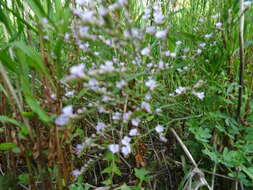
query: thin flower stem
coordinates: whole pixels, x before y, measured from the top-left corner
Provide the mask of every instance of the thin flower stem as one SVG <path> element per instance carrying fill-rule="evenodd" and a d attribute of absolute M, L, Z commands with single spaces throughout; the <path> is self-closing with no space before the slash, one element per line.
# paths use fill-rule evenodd
<path fill-rule="evenodd" d="M 239 88 L 238 97 L 237 114 L 237 120 L 240 121 L 241 119 L 241 112 L 242 100 L 244 85 L 244 68 L 245 64 L 244 47 L 244 14 L 242 14 L 240 18 L 240 29 L 239 34 L 240 56 L 240 60 L 239 77 Z M 240 0 L 240 14 L 243 13 L 244 9 L 244 0 Z"/>

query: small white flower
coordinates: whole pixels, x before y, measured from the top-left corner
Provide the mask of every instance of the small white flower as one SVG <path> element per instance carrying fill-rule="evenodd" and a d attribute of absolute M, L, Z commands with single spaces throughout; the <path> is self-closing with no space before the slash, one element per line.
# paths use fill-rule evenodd
<path fill-rule="evenodd" d="M 188 56 L 183 55 L 181 57 L 184 61 L 187 57 Z"/>
<path fill-rule="evenodd" d="M 110 97 L 105 95 L 102 97 L 102 101 L 105 102 L 109 102 L 110 101 Z"/>
<path fill-rule="evenodd" d="M 204 23 L 205 22 L 204 18 L 200 18 L 199 21 L 200 23 Z"/>
<path fill-rule="evenodd" d="M 146 93 L 148 94 L 145 94 L 145 100 L 150 100 L 152 97 L 150 93 Z"/>
<path fill-rule="evenodd" d="M 160 39 L 164 39 L 167 35 L 167 32 L 169 31 L 165 30 L 161 30 L 163 31 L 157 31 L 155 35 L 156 37 L 156 38 Z"/>
<path fill-rule="evenodd" d="M 251 1 L 245 1 L 243 4 L 245 8 L 250 7 L 251 6 L 253 2 Z"/>
<path fill-rule="evenodd" d="M 204 48 L 206 45 L 206 43 L 202 42 L 204 43 L 199 43 L 198 46 L 202 48 Z"/>
<path fill-rule="evenodd" d="M 94 19 L 94 12 L 91 10 L 86 11 L 81 13 L 83 14 L 79 15 L 81 17 L 82 21 L 87 22 L 92 22 Z"/>
<path fill-rule="evenodd" d="M 204 92 L 196 92 L 194 91 L 191 93 L 197 97 L 202 100 L 202 98 L 203 100 L 205 96 Z"/>
<path fill-rule="evenodd" d="M 176 87 L 175 91 L 177 94 L 181 94 L 186 91 L 186 87 L 181 87 L 181 86 L 177 88 Z"/>
<path fill-rule="evenodd" d="M 123 7 L 127 4 L 127 0 L 118 0 L 117 3 L 122 7 Z"/>
<path fill-rule="evenodd" d="M 164 19 L 164 15 L 160 12 L 155 12 L 154 15 L 154 22 L 157 24 L 161 24 L 162 23 Z"/>
<path fill-rule="evenodd" d="M 117 112 L 116 112 L 112 114 L 112 119 L 115 120 L 120 120 L 121 116 L 121 113 Z"/>
<path fill-rule="evenodd" d="M 163 126 L 158 124 L 155 128 L 156 132 L 158 133 L 162 133 L 164 131 L 164 127 Z"/>
<path fill-rule="evenodd" d="M 167 138 L 162 135 L 159 136 L 161 141 L 163 142 L 167 142 L 169 140 Z"/>
<path fill-rule="evenodd" d="M 89 36 L 89 31 L 90 27 L 88 26 L 83 26 L 79 28 L 79 33 L 81 37 L 84 37 Z"/>
<path fill-rule="evenodd" d="M 128 146 L 124 146 L 121 148 L 121 152 L 122 152 L 124 156 L 126 156 L 131 153 L 131 149 L 130 145 L 126 145 Z"/>
<path fill-rule="evenodd" d="M 125 145 L 129 145 L 131 140 L 131 138 L 127 136 L 124 136 L 124 137 L 121 141 L 122 144 Z"/>
<path fill-rule="evenodd" d="M 158 66 L 159 69 L 164 69 L 164 65 L 165 66 L 163 61 L 159 61 Z"/>
<path fill-rule="evenodd" d="M 106 112 L 105 108 L 100 106 L 99 108 L 98 106 L 98 112 L 101 113 L 106 113 Z"/>
<path fill-rule="evenodd" d="M 149 81 L 146 81 L 145 85 L 151 89 L 149 90 L 154 90 L 155 89 L 157 85 L 155 80 L 151 79 L 147 80 Z"/>
<path fill-rule="evenodd" d="M 70 97 L 74 95 L 75 94 L 75 90 L 71 90 L 73 91 L 69 91 L 65 93 L 66 98 L 67 97 Z"/>
<path fill-rule="evenodd" d="M 134 126 L 138 126 L 141 120 L 138 118 L 133 118 L 131 121 L 132 125 Z"/>
<path fill-rule="evenodd" d="M 221 29 L 222 25 L 222 23 L 220 22 L 216 22 L 218 23 L 215 23 L 216 28 Z"/>
<path fill-rule="evenodd" d="M 210 39 L 212 36 L 212 34 L 207 34 L 204 36 L 206 39 Z"/>
<path fill-rule="evenodd" d="M 126 85 L 126 81 L 124 80 L 122 80 L 116 83 L 116 88 L 120 89 L 124 86 Z"/>
<path fill-rule="evenodd" d="M 110 144 L 108 147 L 110 151 L 114 154 L 118 152 L 119 152 L 119 148 L 120 148 L 118 144 Z"/>
<path fill-rule="evenodd" d="M 129 133 L 130 136 L 138 136 L 139 134 L 137 129 L 135 128 L 134 128 L 130 130 Z"/>
<path fill-rule="evenodd" d="M 150 26 L 146 28 L 146 33 L 150 34 L 152 34 L 150 35 L 155 34 L 156 30 L 156 27 L 154 26 Z"/>
<path fill-rule="evenodd" d="M 177 40 L 176 45 L 181 45 L 182 43 L 182 41 L 178 41 Z"/>
<path fill-rule="evenodd" d="M 133 112 L 129 111 L 123 114 L 123 118 L 124 122 L 127 122 L 129 120 L 132 113 Z"/>
<path fill-rule="evenodd" d="M 170 57 L 174 58 L 178 55 L 174 52 L 171 52 L 170 55 Z"/>
<path fill-rule="evenodd" d="M 67 105 L 69 106 L 65 106 L 62 110 L 62 113 L 65 115 L 69 116 L 70 118 L 73 114 L 73 109 L 72 105 Z"/>
<path fill-rule="evenodd" d="M 144 10 L 143 20 L 144 19 L 149 19 L 151 16 L 151 9 L 147 8 Z"/>
<path fill-rule="evenodd" d="M 157 115 L 158 114 L 162 112 L 163 111 L 159 108 L 158 107 L 155 111 Z"/>
<path fill-rule="evenodd" d="M 146 102 L 142 102 L 141 104 L 141 108 L 145 110 L 149 113 L 151 113 L 151 108 L 150 104 Z"/>
<path fill-rule="evenodd" d="M 80 77 L 80 78 L 85 76 L 84 71 L 85 66 L 82 64 L 78 64 L 80 65 L 72 66 L 70 69 L 70 74 L 74 76 L 75 77 Z"/>
<path fill-rule="evenodd" d="M 44 17 L 44 18 L 41 19 L 42 24 L 47 25 L 48 23 L 48 19 Z"/>
<path fill-rule="evenodd" d="M 109 72 L 110 72 L 114 71 L 115 67 L 114 69 L 113 62 L 111 61 L 106 61 L 105 64 L 100 66 L 100 69 L 102 73 Z"/>
<path fill-rule="evenodd" d="M 72 175 L 77 178 L 81 173 L 81 171 L 77 169 L 72 171 Z"/>
<path fill-rule="evenodd" d="M 70 119 L 70 117 L 66 115 L 62 114 L 58 116 L 55 120 L 55 124 L 61 126 L 65 125 L 66 124 L 67 124 Z"/>
<path fill-rule="evenodd" d="M 141 50 L 141 54 L 145 56 L 149 55 L 150 51 L 150 47 L 147 47 Z"/>
<path fill-rule="evenodd" d="M 201 49 L 197 49 L 196 52 L 197 54 L 201 54 L 202 52 L 202 50 Z"/>
<path fill-rule="evenodd" d="M 55 100 L 57 96 L 56 95 L 55 93 L 54 93 L 50 95 L 51 98 Z"/>
<path fill-rule="evenodd" d="M 98 132 L 100 132 L 102 130 L 106 127 L 105 123 L 102 122 L 98 122 L 96 126 L 97 133 Z"/>
<path fill-rule="evenodd" d="M 98 11 L 99 15 L 104 16 L 108 13 L 108 10 L 106 8 L 102 7 L 98 9 Z"/>
<path fill-rule="evenodd" d="M 75 148 L 76 151 L 79 152 L 84 148 L 84 144 L 77 144 Z"/>
<path fill-rule="evenodd" d="M 215 19 L 219 17 L 221 15 L 218 13 L 216 14 L 211 16 L 211 18 Z"/>
<path fill-rule="evenodd" d="M 185 53 L 189 52 L 190 49 L 188 48 L 184 48 L 183 52 L 184 50 L 184 54 Z"/>

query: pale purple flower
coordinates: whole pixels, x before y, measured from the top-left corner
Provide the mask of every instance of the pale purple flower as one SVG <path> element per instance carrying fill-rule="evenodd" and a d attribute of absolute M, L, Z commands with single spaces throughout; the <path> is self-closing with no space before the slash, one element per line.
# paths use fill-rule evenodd
<path fill-rule="evenodd" d="M 158 133 L 162 133 L 164 131 L 164 127 L 163 126 L 158 124 L 155 128 L 156 132 Z"/>
<path fill-rule="evenodd" d="M 174 58 L 178 55 L 174 52 L 171 52 L 170 55 L 170 57 Z"/>
<path fill-rule="evenodd" d="M 138 136 L 139 134 L 137 129 L 135 128 L 134 128 L 130 130 L 129 133 L 130 136 Z"/>
<path fill-rule="evenodd" d="M 120 148 L 118 144 L 111 144 L 109 145 L 108 146 L 109 150 L 114 154 L 118 152 L 119 152 L 119 148 Z"/>
<path fill-rule="evenodd" d="M 216 22 L 218 23 L 215 23 L 216 28 L 221 29 L 222 25 L 222 23 L 220 22 Z"/>
<path fill-rule="evenodd" d="M 211 32 L 210 34 L 206 34 L 204 37 L 207 39 L 210 39 L 212 36 Z"/>
<path fill-rule="evenodd" d="M 126 122 L 131 118 L 129 117 L 133 114 L 131 113 L 133 112 L 129 111 L 123 114 L 123 118 L 124 122 Z"/>
<path fill-rule="evenodd" d="M 182 41 L 176 41 L 176 45 L 181 45 L 182 43 Z"/>
<path fill-rule="evenodd" d="M 125 156 L 126 156 L 131 153 L 131 149 L 130 145 L 125 145 L 127 146 L 123 146 L 121 149 L 122 154 Z"/>
<path fill-rule="evenodd" d="M 157 24 L 161 24 L 162 23 L 164 19 L 164 14 L 163 16 L 162 12 L 155 12 L 154 15 L 154 22 Z"/>
<path fill-rule="evenodd" d="M 156 87 L 157 86 L 156 81 L 151 78 L 149 80 L 145 82 L 145 84 L 150 90 L 154 90 Z"/>
<path fill-rule="evenodd" d="M 124 136 L 124 137 L 121 141 L 122 144 L 125 145 L 129 145 L 131 140 L 131 138 L 127 136 Z"/>
<path fill-rule="evenodd" d="M 145 56 L 149 55 L 150 51 L 150 47 L 147 47 L 141 50 L 141 54 Z"/>
<path fill-rule="evenodd" d="M 96 126 L 97 133 L 98 132 L 99 132 L 104 129 L 106 128 L 106 127 L 105 123 L 101 122 L 98 122 Z"/>
<path fill-rule="evenodd" d="M 79 64 L 79 65 L 72 66 L 70 69 L 70 74 L 75 77 L 80 77 L 80 78 L 85 76 L 84 71 L 85 66 L 83 64 Z"/>
<path fill-rule="evenodd" d="M 122 115 L 122 114 L 118 112 L 114 112 L 112 115 L 112 119 L 115 120 L 120 120 L 120 119 Z"/>
<path fill-rule="evenodd" d="M 151 108 L 150 104 L 146 102 L 142 102 L 141 104 L 141 108 L 145 110 L 149 113 L 151 113 Z"/>
<path fill-rule="evenodd" d="M 114 71 L 115 67 L 114 69 L 113 62 L 111 61 L 105 61 L 105 64 L 100 66 L 100 69 L 102 73 L 106 72 L 110 72 Z"/>
<path fill-rule="evenodd" d="M 73 91 L 69 91 L 65 93 L 66 98 L 67 97 L 71 97 L 75 94 L 75 90 L 71 90 Z"/>
<path fill-rule="evenodd" d="M 66 124 L 67 124 L 70 119 L 71 118 L 67 115 L 62 114 L 58 116 L 55 120 L 55 124 L 61 126 L 65 125 Z"/>
<path fill-rule="evenodd" d="M 131 121 L 132 125 L 134 126 L 138 126 L 141 120 L 138 118 L 133 118 Z"/>
<path fill-rule="evenodd" d="M 169 31 L 165 30 L 161 30 L 163 31 L 157 31 L 155 35 L 156 37 L 156 38 L 160 39 L 164 39 L 167 35 L 167 32 Z"/>
<path fill-rule="evenodd" d="M 175 91 L 177 94 L 181 94 L 186 91 L 187 88 L 185 87 L 181 87 L 181 86 L 177 88 L 176 87 Z"/>
<path fill-rule="evenodd" d="M 156 27 L 154 26 L 150 26 L 146 28 L 146 33 L 151 34 L 155 34 L 156 30 Z"/>
<path fill-rule="evenodd" d="M 122 80 L 116 83 L 116 88 L 120 89 L 124 86 L 126 85 L 126 81 L 124 80 Z"/>
<path fill-rule="evenodd" d="M 77 178 L 81 173 L 81 171 L 77 169 L 76 169 L 72 171 L 72 175 Z"/>

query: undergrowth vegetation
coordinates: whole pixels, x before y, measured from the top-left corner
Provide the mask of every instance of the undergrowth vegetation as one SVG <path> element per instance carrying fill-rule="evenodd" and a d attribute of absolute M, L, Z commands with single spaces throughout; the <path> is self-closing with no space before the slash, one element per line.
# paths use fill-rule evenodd
<path fill-rule="evenodd" d="M 0 166 L 0 190 L 26 189 L 39 190 L 63 189 L 78 190 L 98 189 L 139 190 L 143 189 L 176 190 L 216 190 L 235 189 L 248 190 L 253 188 L 253 77 L 252 52 L 253 12 L 251 1 L 233 0 L 176 0 L 172 1 L 102 0 L 1 0 L 0 5 Z"/>

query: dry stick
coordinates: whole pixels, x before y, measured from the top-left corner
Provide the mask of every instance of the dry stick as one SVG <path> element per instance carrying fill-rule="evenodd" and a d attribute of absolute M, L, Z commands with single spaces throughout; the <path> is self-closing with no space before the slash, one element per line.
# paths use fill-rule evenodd
<path fill-rule="evenodd" d="M 239 22 L 240 26 L 239 32 L 239 36 L 240 54 L 240 62 L 239 79 L 239 90 L 238 99 L 237 116 L 237 120 L 240 121 L 241 119 L 241 111 L 242 99 L 244 84 L 244 75 L 243 77 L 244 71 L 245 62 L 244 49 L 244 0 L 240 0 L 240 10 L 239 15 L 241 15 L 240 18 Z M 235 185 L 235 190 L 238 190 L 238 180 L 236 180 Z"/>
<path fill-rule="evenodd" d="M 179 143 L 187 156 L 190 160 L 194 166 L 196 170 L 197 169 L 198 171 L 202 171 L 198 168 L 198 166 L 191 154 L 181 139 L 173 128 L 170 128 L 170 130 L 176 138 Z M 205 178 L 201 175 L 200 178 L 201 183 L 207 186 L 209 190 L 213 190 L 212 189 L 207 182 Z"/>
<path fill-rule="evenodd" d="M 239 12 L 240 16 L 241 14 L 239 22 L 240 24 L 239 36 L 240 54 L 240 61 L 239 78 L 239 86 L 238 99 L 237 116 L 237 120 L 240 121 L 241 117 L 241 111 L 242 99 L 244 84 L 244 75 L 243 77 L 244 71 L 245 60 L 244 51 L 244 4 L 243 6 L 244 0 L 240 0 L 240 14 Z"/>

